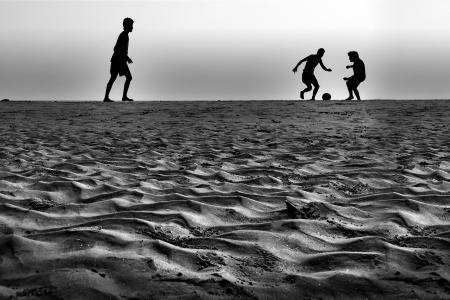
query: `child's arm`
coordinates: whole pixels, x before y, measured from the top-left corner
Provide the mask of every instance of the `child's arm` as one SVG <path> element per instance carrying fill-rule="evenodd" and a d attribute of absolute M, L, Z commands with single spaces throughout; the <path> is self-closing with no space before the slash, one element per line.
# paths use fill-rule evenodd
<path fill-rule="evenodd" d="M 292 71 L 295 73 L 297 70 L 300 64 L 304 62 L 304 60 L 305 62 L 307 58 L 303 58 L 303 59 L 299 61 L 295 67 L 294 67 Z"/>
<path fill-rule="evenodd" d="M 332 70 L 324 66 L 324 65 L 321 59 L 320 62 L 319 62 L 323 70 L 330 72 L 332 71 Z"/>

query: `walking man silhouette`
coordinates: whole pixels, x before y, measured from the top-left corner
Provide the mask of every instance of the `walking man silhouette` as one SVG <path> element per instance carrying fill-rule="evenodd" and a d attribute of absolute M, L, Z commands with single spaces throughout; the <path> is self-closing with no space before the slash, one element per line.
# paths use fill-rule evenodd
<path fill-rule="evenodd" d="M 314 70 L 319 63 L 323 70 L 330 72 L 333 70 L 326 68 L 322 62 L 322 58 L 325 52 L 324 48 L 320 48 L 316 53 L 308 56 L 299 61 L 292 71 L 295 73 L 297 69 L 301 63 L 306 62 L 302 75 L 302 80 L 304 84 L 305 82 L 306 88 L 300 92 L 300 99 L 304 99 L 304 93 L 308 92 L 312 89 L 311 87 L 313 84 L 314 88 L 312 98 L 311 100 L 315 100 L 315 97 L 320 87 L 316 78 L 314 74 Z"/>
<path fill-rule="evenodd" d="M 128 56 L 128 48 L 129 40 L 128 33 L 133 32 L 133 25 L 134 21 L 130 18 L 125 18 L 123 21 L 123 26 L 124 30 L 120 34 L 117 40 L 111 60 L 111 65 L 110 72 L 111 76 L 107 85 L 104 99 L 103 102 L 114 102 L 109 98 L 109 94 L 114 82 L 118 75 L 127 77 L 124 86 L 122 101 L 133 101 L 133 99 L 128 98 L 127 94 L 132 77 L 127 63 L 134 63 Z"/>
<path fill-rule="evenodd" d="M 357 88 L 361 82 L 362 82 L 366 79 L 365 66 L 363 61 L 359 57 L 358 52 L 354 51 L 349 51 L 348 54 L 350 62 L 355 64 L 351 65 L 345 67 L 348 69 L 353 67 L 354 75 L 350 77 L 345 77 L 342 79 L 346 80 L 346 84 L 349 92 L 349 97 L 345 100 L 353 100 L 353 91 L 356 96 L 357 100 L 361 100 L 360 97 L 359 92 Z"/>

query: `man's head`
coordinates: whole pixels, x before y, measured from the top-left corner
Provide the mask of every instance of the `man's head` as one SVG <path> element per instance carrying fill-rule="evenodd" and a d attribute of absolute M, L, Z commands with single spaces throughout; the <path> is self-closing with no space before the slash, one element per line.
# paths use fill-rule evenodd
<path fill-rule="evenodd" d="M 134 21 L 130 18 L 125 18 L 123 21 L 123 26 L 124 30 L 128 32 L 132 32 L 133 28 L 133 25 Z"/>
<path fill-rule="evenodd" d="M 359 55 L 357 51 L 350 51 L 351 52 L 348 52 L 349 59 L 352 63 L 353 62 L 358 59 L 359 59 Z"/>
<path fill-rule="evenodd" d="M 324 55 L 325 51 L 323 48 L 319 48 L 321 49 L 318 49 L 317 54 L 320 58 L 321 57 Z"/>

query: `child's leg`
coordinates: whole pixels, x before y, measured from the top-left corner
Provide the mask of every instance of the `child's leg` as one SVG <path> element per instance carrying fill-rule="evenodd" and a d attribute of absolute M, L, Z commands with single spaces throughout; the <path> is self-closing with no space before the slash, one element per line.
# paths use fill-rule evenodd
<path fill-rule="evenodd" d="M 312 80 L 312 83 L 314 87 L 312 98 L 311 100 L 315 100 L 315 97 L 320 87 L 320 85 L 319 85 L 317 80 L 315 76 L 313 74 L 312 78 L 313 76 Z"/>
<path fill-rule="evenodd" d="M 356 87 L 353 89 L 353 90 L 357 99 L 357 100 L 361 100 L 360 97 L 359 92 Z"/>
<path fill-rule="evenodd" d="M 360 84 L 364 79 L 361 80 L 360 78 L 356 79 L 355 79 L 353 87 L 353 90 L 356 96 L 357 100 L 361 100 L 360 97 L 358 89 L 357 89 Z"/>
<path fill-rule="evenodd" d="M 124 84 L 124 87 L 122 100 L 129 101 L 127 100 L 132 100 L 128 98 L 127 94 L 131 80 L 132 80 L 132 76 L 129 69 L 128 64 L 125 63 L 123 67 L 123 72 L 126 78 L 126 80 Z"/>
<path fill-rule="evenodd" d="M 302 80 L 306 87 L 305 89 L 301 91 L 300 95 L 301 99 L 304 99 L 304 93 L 309 92 L 312 88 L 311 80 L 311 76 L 312 75 L 303 73 L 302 76 Z"/>
<path fill-rule="evenodd" d="M 107 84 L 104 100 L 109 100 L 109 94 L 114 82 L 116 79 L 118 75 L 118 72 L 111 72 L 111 76 Z"/>
<path fill-rule="evenodd" d="M 132 80 L 132 76 L 129 72 L 127 75 L 126 73 L 126 80 L 124 85 L 123 98 L 122 96 L 123 101 L 125 99 L 129 99 L 127 95 L 127 94 L 131 80 Z"/>
<path fill-rule="evenodd" d="M 353 98 L 353 91 L 352 80 L 350 79 L 349 78 L 346 82 L 347 88 L 349 92 L 349 98 L 348 96 L 347 100 L 352 100 Z"/>
<path fill-rule="evenodd" d="M 305 89 L 301 91 L 300 95 L 301 99 L 304 99 L 304 93 L 309 92 L 312 88 L 311 84 L 309 83 L 308 83 L 306 88 Z"/>

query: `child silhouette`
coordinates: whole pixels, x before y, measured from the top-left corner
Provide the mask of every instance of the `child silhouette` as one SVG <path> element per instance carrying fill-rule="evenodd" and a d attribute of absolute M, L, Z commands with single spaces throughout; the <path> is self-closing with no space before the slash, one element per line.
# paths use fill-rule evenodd
<path fill-rule="evenodd" d="M 353 67 L 354 75 L 350 77 L 345 77 L 342 79 L 346 80 L 346 84 L 349 92 L 349 97 L 345 100 L 353 100 L 353 91 L 356 96 L 357 100 L 361 100 L 360 97 L 359 92 L 357 88 L 361 82 L 362 82 L 366 79 L 365 66 L 363 61 L 359 57 L 358 52 L 354 51 L 350 51 L 348 54 L 350 62 L 355 63 L 346 67 L 348 69 Z"/>
<path fill-rule="evenodd" d="M 302 80 L 304 84 L 308 87 L 301 91 L 300 96 L 301 99 L 304 99 L 304 93 L 311 91 L 311 85 L 315 86 L 314 87 L 312 98 L 311 100 L 315 100 L 315 97 L 320 87 L 316 78 L 314 74 L 314 70 L 319 63 L 323 70 L 330 72 L 333 70 L 326 68 L 322 62 L 322 58 L 325 52 L 324 48 L 320 48 L 316 53 L 308 56 L 299 61 L 292 71 L 295 73 L 298 67 L 302 62 L 306 62 L 302 75 Z"/>
<path fill-rule="evenodd" d="M 110 72 L 111 76 L 106 88 L 105 96 L 103 102 L 114 102 L 109 98 L 109 94 L 113 84 L 116 79 L 118 75 L 127 77 L 124 86 L 122 101 L 133 101 L 132 99 L 128 98 L 127 94 L 128 90 L 132 77 L 129 69 L 128 64 L 133 62 L 128 56 L 128 48 L 129 40 L 128 33 L 133 31 L 133 25 L 134 21 L 130 18 L 125 18 L 123 21 L 123 27 L 124 29 L 122 33 L 120 33 L 115 46 L 113 55 L 111 59 L 111 65 Z"/>

